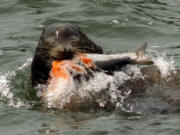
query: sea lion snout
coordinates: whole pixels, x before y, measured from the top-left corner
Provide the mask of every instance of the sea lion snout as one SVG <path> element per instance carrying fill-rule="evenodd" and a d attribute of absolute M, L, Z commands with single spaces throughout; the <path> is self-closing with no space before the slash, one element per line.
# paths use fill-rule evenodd
<path fill-rule="evenodd" d="M 50 57 L 54 60 L 70 59 L 72 59 L 76 53 L 76 49 L 75 49 L 70 46 L 65 47 L 63 46 L 56 46 L 52 48 L 50 52 Z"/>

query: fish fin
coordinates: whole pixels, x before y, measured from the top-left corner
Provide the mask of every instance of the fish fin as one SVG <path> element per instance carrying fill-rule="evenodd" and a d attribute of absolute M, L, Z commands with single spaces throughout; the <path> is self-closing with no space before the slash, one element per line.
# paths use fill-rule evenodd
<path fill-rule="evenodd" d="M 148 65 L 149 64 L 153 64 L 153 62 L 149 56 L 147 55 L 146 51 L 148 43 L 146 41 L 142 46 L 135 51 L 136 55 L 137 55 L 137 59 L 135 61 L 136 64 L 143 64 Z"/>
<path fill-rule="evenodd" d="M 140 57 L 145 55 L 146 53 L 146 51 L 148 43 L 146 41 L 142 46 L 135 51 L 138 57 L 139 55 Z"/>

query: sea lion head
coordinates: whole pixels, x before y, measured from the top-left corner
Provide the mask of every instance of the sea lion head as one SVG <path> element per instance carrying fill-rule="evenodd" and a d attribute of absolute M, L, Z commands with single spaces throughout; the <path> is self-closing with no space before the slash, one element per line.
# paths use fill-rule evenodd
<path fill-rule="evenodd" d="M 78 27 L 71 24 L 61 24 L 58 23 L 50 25 L 48 27 L 44 29 L 41 36 L 41 40 L 43 40 L 43 42 L 47 42 L 51 44 L 55 42 L 58 44 L 66 45 L 67 44 L 71 43 L 73 41 L 79 41 L 80 39 L 80 35 Z"/>
<path fill-rule="evenodd" d="M 55 59 L 68 59 L 73 57 L 74 53 L 80 52 L 91 53 L 102 53 L 102 49 L 92 41 L 83 33 L 81 32 L 80 28 L 74 25 L 70 24 L 63 24 L 55 23 L 57 24 L 53 24 L 44 29 L 40 38 L 40 40 L 39 45 L 43 45 L 50 49 L 49 52 L 50 57 L 54 58 Z"/>
<path fill-rule="evenodd" d="M 56 23 L 46 27 L 43 31 L 40 37 L 37 48 L 36 49 L 31 67 L 31 77 L 33 86 L 39 83 L 43 83 L 42 84 L 46 83 L 46 82 L 49 77 L 49 71 L 51 70 L 52 62 L 52 61 L 57 60 L 72 59 L 76 53 L 82 52 L 85 53 L 101 53 L 103 52 L 101 47 L 97 45 L 84 34 L 80 29 L 80 28 L 74 25 L 70 24 L 64 24 Z"/>
<path fill-rule="evenodd" d="M 53 59 L 68 59 L 72 58 L 74 54 L 78 49 L 77 48 L 79 47 L 74 46 L 74 49 L 73 47 L 76 43 L 80 41 L 80 35 L 79 31 L 76 26 L 74 26 L 70 24 L 52 24 L 43 30 L 42 35 L 41 34 L 39 45 L 41 49 L 41 44 L 43 49 L 44 48 L 45 52 L 46 50 L 48 51 L 47 54 Z"/>

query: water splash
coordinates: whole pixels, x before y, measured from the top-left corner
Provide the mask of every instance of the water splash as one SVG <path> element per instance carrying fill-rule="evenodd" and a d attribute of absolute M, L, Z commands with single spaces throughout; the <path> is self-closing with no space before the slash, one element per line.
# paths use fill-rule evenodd
<path fill-rule="evenodd" d="M 22 70 L 30 66 L 32 62 L 32 58 L 28 58 L 26 62 L 16 69 L 18 70 Z"/>
<path fill-rule="evenodd" d="M 10 71 L 4 75 L 0 74 L 0 99 L 8 103 L 9 106 L 17 107 L 18 108 L 22 106 L 25 106 L 25 104 L 17 98 L 16 98 L 14 94 L 11 90 L 12 89 L 11 80 L 13 78 L 16 76 L 16 72 L 14 71 Z"/>
<path fill-rule="evenodd" d="M 53 87 L 57 87 L 55 92 L 48 93 L 45 102 L 48 108 L 60 108 L 60 109 L 64 108 L 66 104 L 71 102 L 72 98 L 76 97 L 76 103 L 83 104 L 91 103 L 95 103 L 101 108 L 106 108 L 109 104 L 114 105 L 116 109 L 120 108 L 127 112 L 133 112 L 133 107 L 131 104 L 127 104 L 124 108 L 124 101 L 131 93 L 133 90 L 127 87 L 122 89 L 124 90 L 119 89 L 119 86 L 123 86 L 126 81 L 134 79 L 140 79 L 138 78 L 144 79 L 144 77 L 141 73 L 139 68 L 136 66 L 129 65 L 121 71 L 114 72 L 114 75 L 109 75 L 103 72 L 95 72 L 94 77 L 88 80 L 84 79 L 81 80 L 81 84 L 75 81 L 71 78 L 69 83 L 62 80 L 57 80 L 56 86 L 50 86 Z M 5 74 L 0 74 L 0 99 L 6 102 L 11 106 L 18 107 L 27 106 L 25 102 L 20 100 L 12 91 L 13 87 L 11 83 L 11 80 L 16 77 L 16 72 L 24 69 L 30 66 L 31 62 L 32 62 L 32 58 L 28 58 L 26 62 L 19 67 L 14 71 L 10 71 Z M 175 63 L 173 58 L 168 58 L 165 53 L 152 53 L 157 56 L 152 58 L 155 64 L 160 70 L 163 78 L 169 75 L 173 72 L 175 72 Z M 39 96 L 43 96 L 42 95 L 41 91 L 47 89 L 47 86 L 43 85 L 45 86 L 38 87 Z"/>
<path fill-rule="evenodd" d="M 47 89 L 42 92 L 45 92 L 46 93 L 44 97 L 43 95 L 43 99 L 48 108 L 56 108 L 63 109 L 65 105 L 71 101 L 71 97 L 73 94 L 75 89 L 74 82 L 72 80 L 68 80 L 68 81 L 64 79 L 60 78 L 56 79 L 55 81 L 54 77 L 51 81 L 54 83 L 50 83 L 47 87 Z"/>
<path fill-rule="evenodd" d="M 94 77 L 93 77 L 87 81 L 86 79 L 82 80 L 78 83 L 76 82 L 71 78 L 70 82 L 68 83 L 61 80 L 56 80 L 56 86 L 52 86 L 56 88 L 56 92 L 51 92 L 46 95 L 48 95 L 46 101 L 46 103 L 49 108 L 53 107 L 62 109 L 63 108 L 74 99 L 72 98 L 76 97 L 76 103 L 83 104 L 83 103 L 89 105 L 86 103 L 93 104 L 99 104 L 97 105 L 101 108 L 105 108 L 110 104 L 116 108 L 120 108 L 125 111 L 132 112 L 134 107 L 130 104 L 126 104 L 126 106 L 124 106 L 124 100 L 131 94 L 132 90 L 132 89 L 128 88 L 128 86 L 122 89 L 118 89 L 122 86 L 123 86 L 126 81 L 135 79 L 145 79 L 140 70 L 141 69 L 136 66 L 129 65 L 120 71 L 114 72 L 114 74 L 113 75 L 109 75 L 103 72 L 98 72 L 94 73 Z M 168 58 L 165 53 L 159 53 L 155 52 L 156 57 L 153 57 L 153 60 L 156 66 L 157 66 L 161 73 L 162 77 L 165 77 L 175 72 L 175 63 L 173 58 Z"/>
<path fill-rule="evenodd" d="M 151 50 L 151 52 L 154 52 L 152 53 L 156 55 L 151 57 L 153 58 L 152 59 L 155 65 L 157 66 L 161 73 L 161 77 L 164 78 L 165 78 L 173 74 L 175 74 L 176 70 L 176 65 L 175 61 L 173 57 L 167 57 L 167 56 L 166 52 L 160 53 L 162 52 L 158 52 L 154 50 Z"/>
<path fill-rule="evenodd" d="M 13 102 L 11 100 L 13 97 L 13 93 L 9 90 L 11 89 L 10 82 L 9 78 L 11 78 L 15 76 L 17 74 L 14 72 L 9 72 L 4 75 L 0 74 L 0 91 L 1 97 L 5 97 L 11 101 L 9 102 Z"/>
<path fill-rule="evenodd" d="M 0 98 L 1 100 L 6 102 L 9 106 L 17 107 L 18 108 L 24 106 L 26 106 L 24 102 L 22 101 L 17 97 L 16 96 L 12 91 L 13 87 L 11 83 L 11 80 L 16 77 L 16 71 L 10 71 L 4 74 L 0 73 Z M 27 67 L 29 66 L 32 61 L 32 58 L 29 58 L 23 65 L 17 68 L 17 70 L 22 70 Z"/>
<path fill-rule="evenodd" d="M 116 108 L 120 108 L 124 110 L 123 105 L 124 99 L 128 97 L 132 90 L 128 88 L 122 91 L 119 88 L 119 86 L 123 85 L 124 82 L 128 80 L 143 77 L 139 69 L 135 66 L 130 66 L 126 68 L 126 71 L 119 71 L 114 73 L 114 75 L 109 75 L 103 72 L 95 72 L 93 77 L 87 81 L 86 79 L 82 79 L 80 83 L 77 83 L 72 77 L 69 81 L 65 80 L 59 79 L 52 80 L 50 84 L 46 90 L 45 91 L 47 92 L 45 97 L 43 97 L 43 99 L 45 103 L 48 108 L 57 108 L 61 109 L 66 108 L 67 104 L 70 104 L 76 100 L 76 104 L 84 105 L 91 107 L 92 104 L 96 104 L 101 108 L 105 108 L 110 106 L 108 105 L 110 105 Z"/>

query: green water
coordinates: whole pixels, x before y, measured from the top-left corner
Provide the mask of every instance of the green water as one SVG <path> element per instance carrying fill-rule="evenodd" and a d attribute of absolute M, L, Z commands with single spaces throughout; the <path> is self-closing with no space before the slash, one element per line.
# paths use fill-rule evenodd
<path fill-rule="evenodd" d="M 40 35 L 43 28 L 48 25 L 57 22 L 64 23 L 68 22 L 78 25 L 89 37 L 106 50 L 111 50 L 121 52 L 134 49 L 146 41 L 149 43 L 149 48 L 155 46 L 161 46 L 157 49 L 161 51 L 166 51 L 168 55 L 173 55 L 177 65 L 180 64 L 178 45 L 180 46 L 180 0 L 103 0 L 31 0 L 0 0 L 0 49 L 2 53 L 0 56 L 0 73 L 4 75 L 6 73 L 12 71 L 16 71 L 18 67 L 25 63 L 27 59 L 32 57 Z M 153 134 L 170 135 L 168 134 L 178 135 L 180 131 L 180 114 L 175 114 L 161 115 L 157 114 L 141 115 L 129 114 L 124 112 L 114 111 L 109 113 L 104 111 L 96 112 L 89 112 L 85 113 L 81 112 L 47 111 L 38 108 L 30 109 L 27 106 L 23 107 L 14 107 L 3 101 L 4 102 L 0 102 L 0 135 L 39 135 L 43 134 L 76 135 L 101 135 L 110 134 L 114 135 L 119 134 L 155 135 Z M 18 72 L 15 79 L 11 85 L 12 87 L 11 91 L 24 102 L 36 100 L 33 96 L 27 96 L 27 90 L 32 90 L 29 87 L 29 80 L 30 72 L 27 67 L 24 71 Z M 176 47 L 176 49 L 171 49 L 171 47 Z"/>

